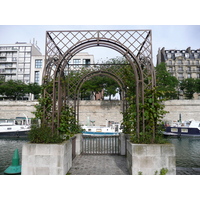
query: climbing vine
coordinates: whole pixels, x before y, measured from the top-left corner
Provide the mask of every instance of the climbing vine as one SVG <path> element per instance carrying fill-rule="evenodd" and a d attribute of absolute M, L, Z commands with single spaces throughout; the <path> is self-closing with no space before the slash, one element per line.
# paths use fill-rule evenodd
<path fill-rule="evenodd" d="M 164 127 L 163 124 L 162 120 L 167 111 L 164 110 L 164 105 L 162 102 L 163 100 L 159 98 L 162 96 L 162 92 L 158 91 L 157 90 L 155 86 L 154 88 L 145 90 L 144 100 L 144 104 L 142 103 L 139 104 L 139 111 L 140 109 L 139 118 L 139 123 L 140 121 L 139 127 L 140 133 L 136 133 L 137 114 L 136 109 L 136 104 L 134 103 L 135 97 L 134 95 L 127 98 L 127 99 L 129 106 L 127 110 L 124 114 L 123 121 L 124 133 L 132 135 L 130 139 L 132 143 L 148 143 L 146 144 L 154 143 L 165 143 L 164 137 L 162 132 Z M 143 127 L 145 127 L 145 129 L 143 132 Z M 145 123 L 145 126 L 143 126 L 143 123 Z M 144 117 L 144 122 L 143 119 L 143 115 Z"/>
<path fill-rule="evenodd" d="M 38 104 L 35 106 L 36 110 L 34 113 L 36 118 L 40 120 L 41 121 L 41 125 L 37 127 L 32 127 L 29 136 L 30 142 L 35 143 L 58 143 L 71 138 L 74 134 L 82 132 L 82 131 L 81 127 L 77 124 L 77 122 L 75 118 L 75 114 L 73 108 L 66 105 L 64 105 L 61 109 L 61 111 L 59 119 L 57 117 L 53 122 L 52 119 L 52 108 L 53 104 L 52 95 L 53 81 L 50 81 L 42 86 L 42 88 L 43 94 L 46 90 L 47 91 L 49 92 L 45 95 L 41 96 L 38 100 Z M 54 129 L 52 127 L 52 123 L 58 122 L 56 121 L 59 120 L 59 126 Z"/>

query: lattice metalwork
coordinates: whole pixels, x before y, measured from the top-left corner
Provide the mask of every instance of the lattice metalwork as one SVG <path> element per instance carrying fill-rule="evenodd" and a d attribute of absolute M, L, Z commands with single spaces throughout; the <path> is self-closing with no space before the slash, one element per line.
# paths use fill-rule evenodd
<path fill-rule="evenodd" d="M 62 107 L 67 104 L 73 103 L 77 117 L 78 115 L 78 105 L 77 100 L 79 100 L 79 92 L 82 84 L 91 77 L 102 74 L 110 77 L 117 81 L 124 94 L 126 90 L 123 73 L 123 65 L 115 66 L 107 64 L 102 65 L 98 64 L 88 66 L 84 65 L 70 65 L 69 62 L 77 53 L 88 48 L 101 46 L 112 49 L 118 52 L 126 58 L 128 64 L 131 65 L 134 76 L 134 80 L 137 88 L 135 89 L 136 95 L 137 113 L 141 112 L 139 109 L 139 103 L 144 101 L 144 89 L 151 88 L 155 85 L 155 79 L 154 68 L 152 62 L 152 39 L 151 30 L 90 30 L 80 31 L 46 31 L 46 62 L 43 76 L 44 78 L 44 83 L 52 81 L 52 86 L 53 88 L 51 92 L 45 91 L 43 95 L 52 98 L 53 104 L 51 112 L 45 114 L 52 118 L 52 128 L 59 127 L 59 117 Z M 138 123 L 137 132 L 139 132 L 139 113 L 137 117 Z"/>

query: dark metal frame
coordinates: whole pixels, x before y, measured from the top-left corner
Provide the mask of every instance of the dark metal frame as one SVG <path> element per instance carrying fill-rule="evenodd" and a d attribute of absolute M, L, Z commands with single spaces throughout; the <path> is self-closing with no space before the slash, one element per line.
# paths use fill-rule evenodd
<path fill-rule="evenodd" d="M 46 38 L 45 67 L 43 75 L 43 83 L 53 81 L 53 92 L 49 93 L 46 89 L 44 92 L 44 96 L 51 96 L 53 103 L 51 116 L 52 118 L 52 130 L 59 126 L 60 113 L 63 106 L 68 105 L 73 105 L 78 120 L 78 95 L 82 84 L 90 77 L 102 74 L 109 76 L 118 82 L 124 94 L 126 86 L 123 82 L 122 79 L 123 74 L 120 75 L 113 71 L 106 70 L 110 67 L 100 64 L 91 66 L 89 71 L 86 69 L 84 76 L 80 77 L 78 82 L 69 83 L 69 77 L 76 69 L 77 73 L 80 69 L 84 69 L 84 66 L 70 65 L 69 62 L 77 53 L 88 48 L 101 46 L 102 47 L 106 47 L 115 50 L 125 57 L 132 69 L 135 76 L 136 89 L 136 93 L 137 119 L 136 133 L 140 133 L 139 118 L 139 114 L 144 112 L 139 107 L 139 103 L 144 103 L 144 90 L 147 88 L 151 88 L 155 86 L 155 74 L 152 62 L 152 34 L 151 30 L 75 30 L 73 31 L 46 31 Z M 62 84 L 62 77 L 64 78 L 66 73 L 68 77 L 67 85 Z M 143 124 L 143 132 L 145 129 L 145 122 Z M 148 82 L 144 82 L 147 78 L 148 76 Z M 45 112 L 43 121 L 45 121 Z M 142 121 L 144 122 L 144 116 Z"/>

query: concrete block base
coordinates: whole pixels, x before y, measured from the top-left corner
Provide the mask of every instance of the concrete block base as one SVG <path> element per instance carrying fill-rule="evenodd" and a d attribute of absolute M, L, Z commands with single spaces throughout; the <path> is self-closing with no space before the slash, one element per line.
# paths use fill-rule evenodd
<path fill-rule="evenodd" d="M 160 170 L 165 169 L 169 170 L 168 171 L 166 175 L 176 175 L 176 163 L 175 146 L 172 144 L 134 144 L 129 141 L 127 141 L 127 162 L 129 173 L 133 175 L 140 175 L 138 174 L 147 175 L 151 175 L 160 174 Z"/>
<path fill-rule="evenodd" d="M 22 150 L 22 175 L 64 175 L 68 172 L 72 165 L 72 144 L 71 139 L 60 144 L 39 144 L 27 143 L 23 145 Z"/>

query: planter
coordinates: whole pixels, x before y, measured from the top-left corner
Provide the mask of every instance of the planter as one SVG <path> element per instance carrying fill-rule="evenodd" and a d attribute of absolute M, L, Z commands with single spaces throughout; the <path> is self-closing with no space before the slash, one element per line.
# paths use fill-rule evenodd
<path fill-rule="evenodd" d="M 129 173 L 133 175 L 140 175 L 138 174 L 147 175 L 151 175 L 160 174 L 161 169 L 167 169 L 167 175 L 176 175 L 176 163 L 175 146 L 172 144 L 134 144 L 129 141 L 127 141 L 127 162 Z"/>
<path fill-rule="evenodd" d="M 41 144 L 27 143 L 23 145 L 22 150 L 22 175 L 64 175 L 68 172 L 72 165 L 72 142 L 73 141 L 69 140 L 59 144 Z"/>

